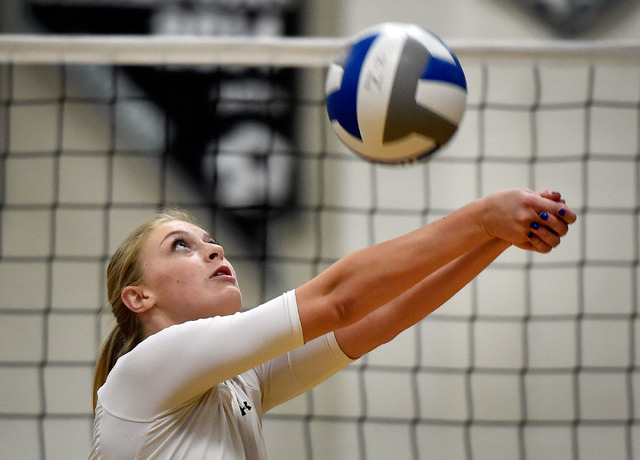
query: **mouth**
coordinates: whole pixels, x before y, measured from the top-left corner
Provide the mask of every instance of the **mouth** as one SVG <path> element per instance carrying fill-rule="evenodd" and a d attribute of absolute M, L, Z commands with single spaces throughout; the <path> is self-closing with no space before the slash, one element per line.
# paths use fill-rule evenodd
<path fill-rule="evenodd" d="M 209 277 L 212 279 L 220 277 L 233 277 L 231 270 L 228 266 L 222 265 Z"/>

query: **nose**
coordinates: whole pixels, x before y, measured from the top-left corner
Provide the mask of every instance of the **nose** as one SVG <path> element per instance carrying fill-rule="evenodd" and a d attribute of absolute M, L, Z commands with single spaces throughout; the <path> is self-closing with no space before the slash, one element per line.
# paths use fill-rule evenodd
<path fill-rule="evenodd" d="M 210 244 L 208 248 L 207 258 L 211 261 L 215 260 L 217 258 L 221 260 L 224 258 L 224 252 L 223 247 L 217 244 Z"/>

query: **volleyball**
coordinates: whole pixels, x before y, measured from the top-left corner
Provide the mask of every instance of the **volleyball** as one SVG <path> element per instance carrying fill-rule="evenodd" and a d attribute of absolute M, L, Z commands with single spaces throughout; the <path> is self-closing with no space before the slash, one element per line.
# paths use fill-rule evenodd
<path fill-rule="evenodd" d="M 329 66 L 325 82 L 326 107 L 331 124 L 340 140 L 354 152 L 371 161 L 382 163 L 408 163 L 427 157 L 448 142 L 456 132 L 466 107 L 467 91 L 466 78 L 458 58 L 439 37 L 416 25 L 397 23 L 385 23 L 366 30 L 353 38 L 340 51 Z"/>

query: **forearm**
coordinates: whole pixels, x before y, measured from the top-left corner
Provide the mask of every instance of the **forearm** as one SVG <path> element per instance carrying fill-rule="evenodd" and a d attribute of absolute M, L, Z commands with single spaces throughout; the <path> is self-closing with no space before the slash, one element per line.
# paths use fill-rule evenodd
<path fill-rule="evenodd" d="M 482 224 L 482 217 L 485 210 L 485 200 L 477 200 L 447 216 L 419 229 L 395 239 L 358 251 L 343 258 L 311 281 L 296 289 L 301 321 L 306 341 L 359 320 L 377 308 L 387 303 L 407 290 L 438 269 L 465 253 L 491 239 Z"/>
<path fill-rule="evenodd" d="M 335 331 L 336 340 L 345 354 L 353 358 L 357 358 L 394 338 L 403 331 L 417 323 L 442 305 L 473 279 L 502 253 L 510 245 L 505 241 L 495 238 L 470 251 L 431 274 L 409 290 L 350 326 Z"/>

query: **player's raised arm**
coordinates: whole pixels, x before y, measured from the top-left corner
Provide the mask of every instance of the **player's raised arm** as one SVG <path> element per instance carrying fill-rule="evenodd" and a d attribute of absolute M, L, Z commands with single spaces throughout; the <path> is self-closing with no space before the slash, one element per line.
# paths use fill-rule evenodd
<path fill-rule="evenodd" d="M 325 333 L 345 327 L 363 318 L 374 310 L 396 298 L 442 267 L 468 252 L 496 238 L 519 247 L 540 252 L 548 252 L 560 243 L 560 238 L 567 233 L 569 224 L 575 221 L 576 215 L 560 200 L 554 200 L 528 190 L 510 190 L 496 193 L 472 202 L 447 216 L 403 236 L 361 250 L 346 256 L 315 278 L 296 290 L 299 312 L 305 340 L 308 341 Z"/>

